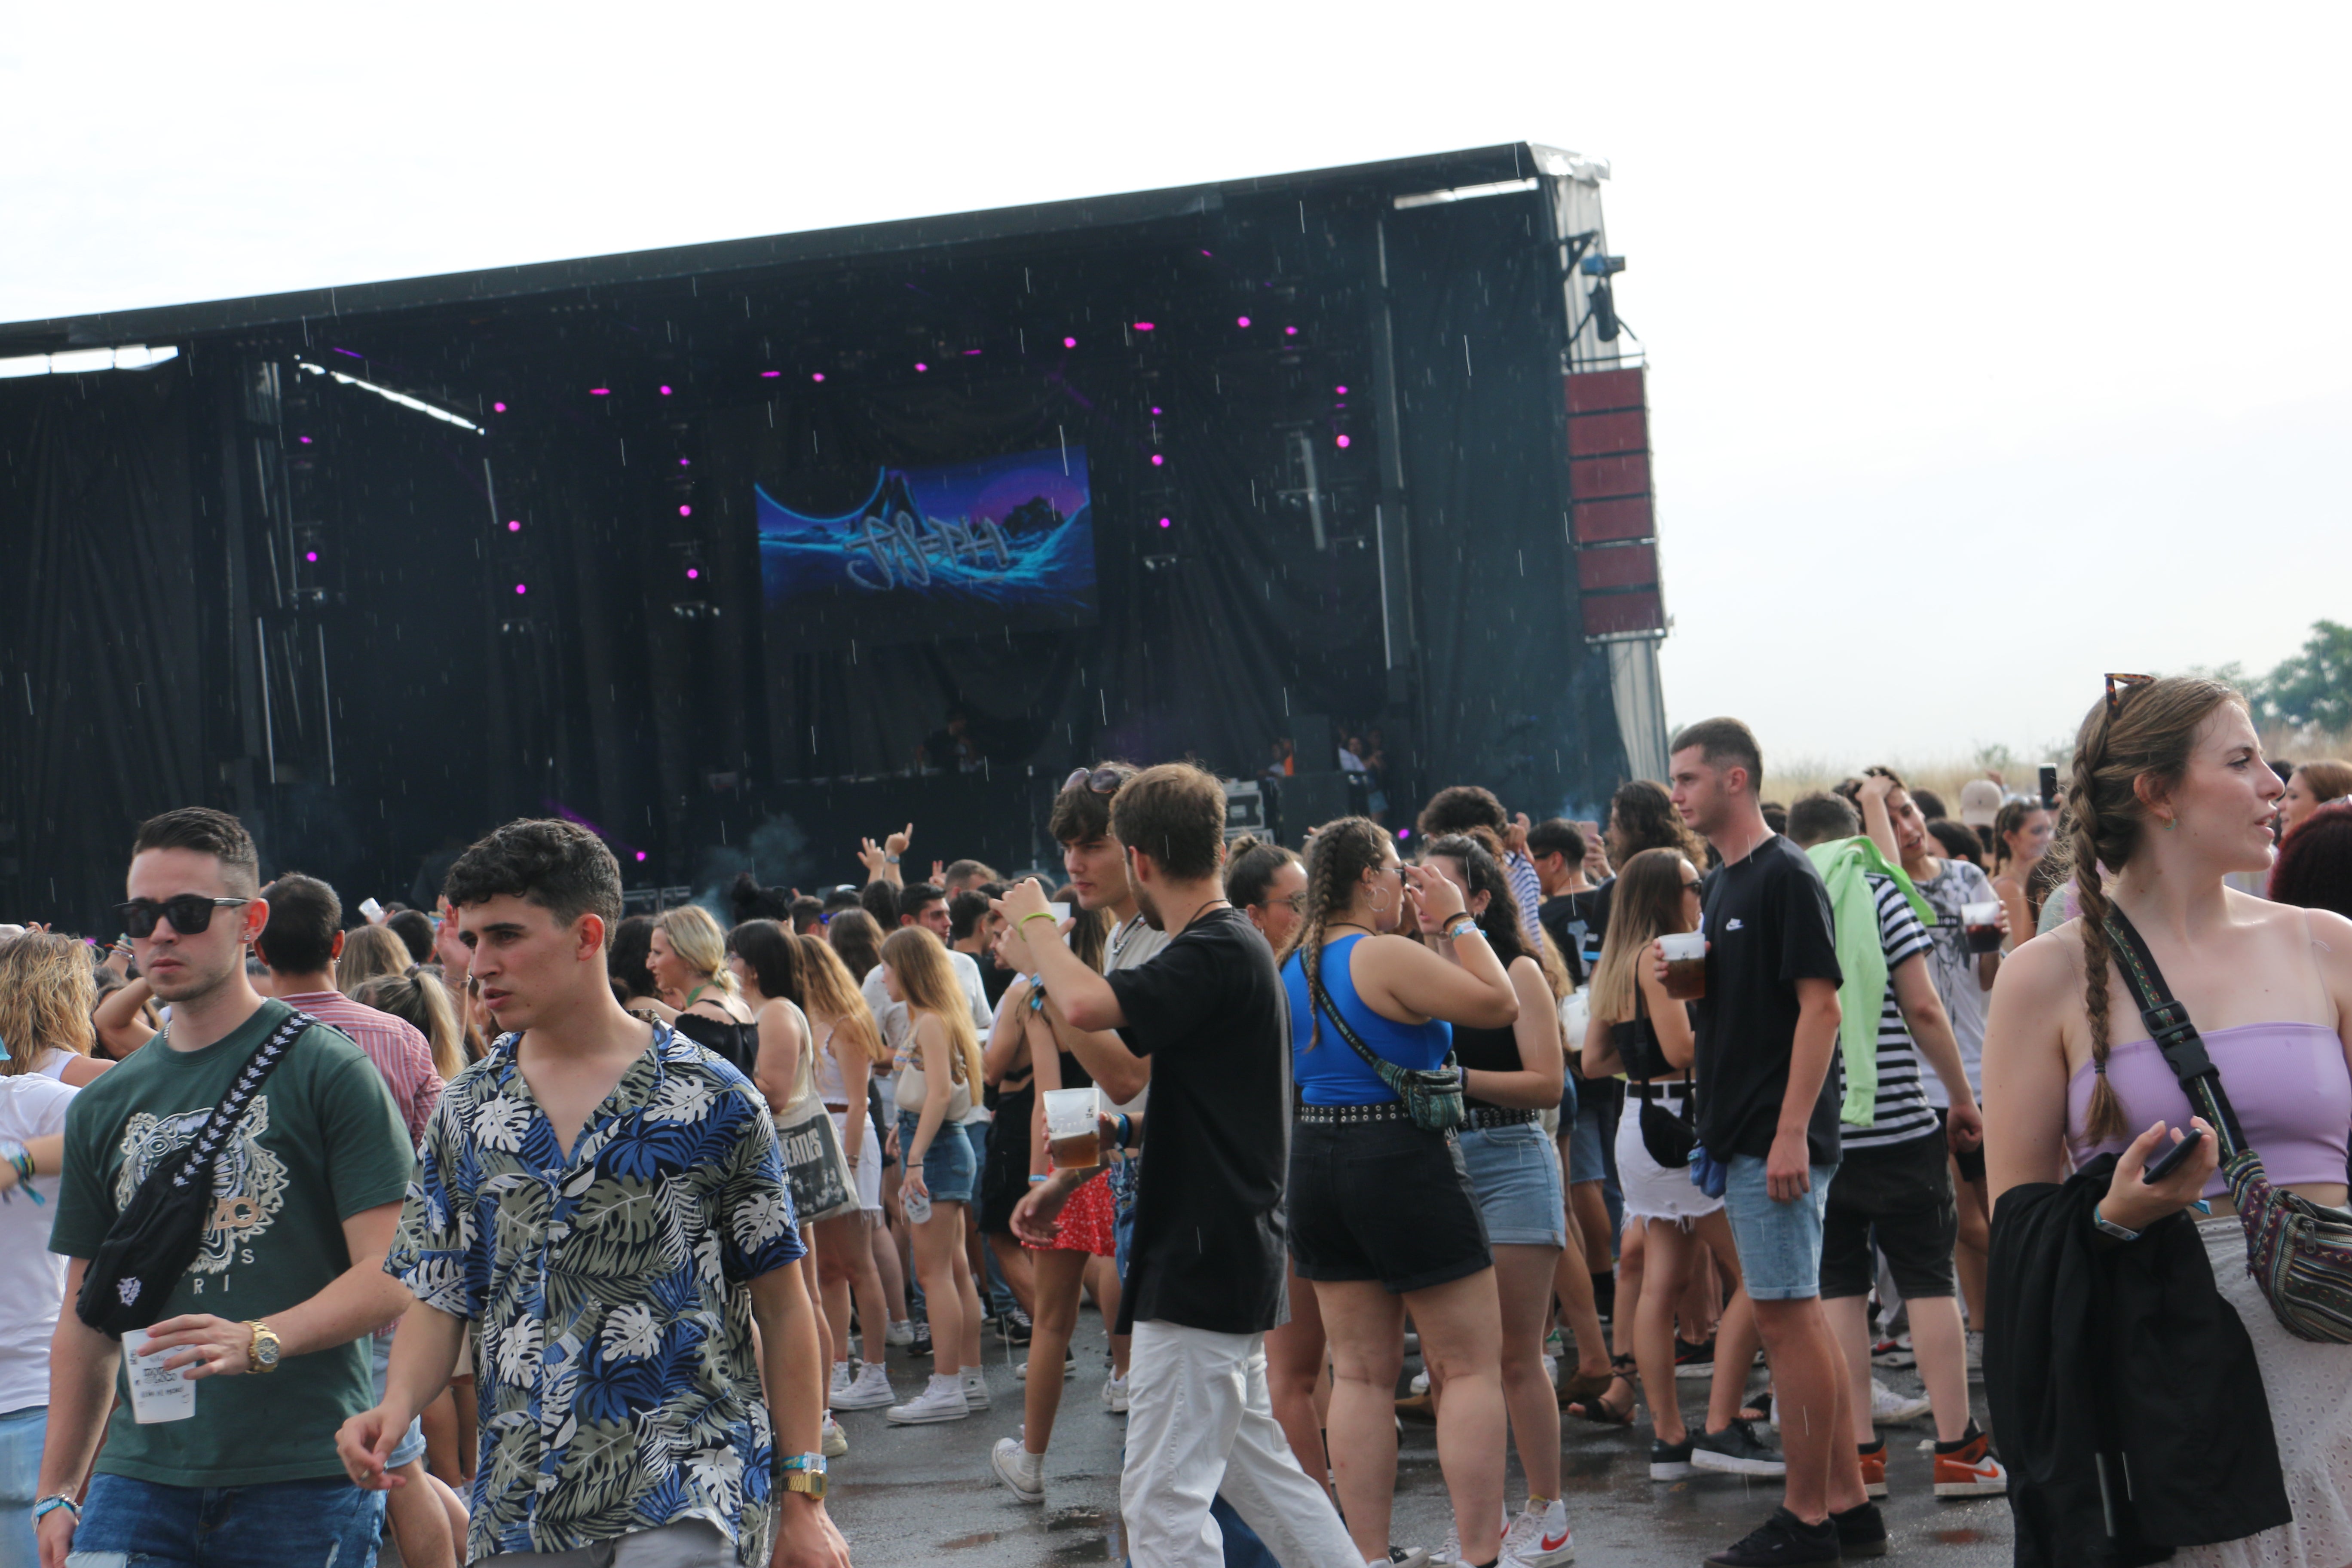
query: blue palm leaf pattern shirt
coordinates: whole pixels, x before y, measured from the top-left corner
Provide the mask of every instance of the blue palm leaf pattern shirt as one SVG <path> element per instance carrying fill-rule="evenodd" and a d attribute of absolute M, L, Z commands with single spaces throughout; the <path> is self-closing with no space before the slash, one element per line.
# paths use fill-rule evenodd
<path fill-rule="evenodd" d="M 587 1121 L 568 1158 L 520 1070 L 511 1034 L 448 1087 L 430 1122 L 385 1268 L 426 1305 L 473 1323 L 480 1439 L 466 1560 L 498 1552 L 572 1551 L 687 1519 L 705 1519 L 733 1540 L 744 1563 L 764 1565 L 772 1549 L 772 1434 L 752 1346 L 749 1281 L 803 1256 L 776 1139 L 761 1096 L 734 1067 L 658 1023 L 650 1046 Z"/>

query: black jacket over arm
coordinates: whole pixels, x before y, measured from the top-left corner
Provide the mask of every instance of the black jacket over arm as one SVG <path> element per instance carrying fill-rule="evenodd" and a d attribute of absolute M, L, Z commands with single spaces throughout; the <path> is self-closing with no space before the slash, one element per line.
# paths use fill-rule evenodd
<path fill-rule="evenodd" d="M 1985 1393 L 2010 1479 L 2019 1568 L 2119 1568 L 2168 1559 L 2175 1547 L 2234 1541 L 2290 1521 L 2274 1433 L 2251 1339 L 2234 1310 L 2219 1294 L 2197 1226 L 2184 1215 L 2165 1218 L 2131 1244 L 2097 1233 L 2091 1214 L 2110 1183 L 2114 1156 L 2101 1156 L 2061 1184 L 2018 1185 L 2002 1195 L 1992 1222 L 1985 1361 Z"/>

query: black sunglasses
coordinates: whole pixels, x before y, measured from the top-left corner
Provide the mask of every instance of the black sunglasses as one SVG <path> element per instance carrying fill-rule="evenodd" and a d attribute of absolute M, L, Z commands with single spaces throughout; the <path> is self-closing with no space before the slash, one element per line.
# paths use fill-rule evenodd
<path fill-rule="evenodd" d="M 1699 892 L 1703 890 L 1704 884 L 1702 879 L 1691 879 L 1682 882 L 1683 889 L 1686 892 Z"/>
<path fill-rule="evenodd" d="M 168 919 L 174 931 L 184 937 L 200 934 L 208 929 L 215 908 L 242 906 L 252 902 L 249 899 L 183 894 L 160 902 L 150 900 L 134 900 L 114 907 L 123 930 L 131 938 L 143 939 L 152 935 L 160 919 Z"/>
<path fill-rule="evenodd" d="M 1065 780 L 1062 789 L 1066 791 L 1082 784 L 1093 794 L 1113 796 L 1128 779 L 1133 776 L 1132 771 L 1116 764 L 1107 764 L 1091 770 L 1081 768 L 1076 770 Z"/>

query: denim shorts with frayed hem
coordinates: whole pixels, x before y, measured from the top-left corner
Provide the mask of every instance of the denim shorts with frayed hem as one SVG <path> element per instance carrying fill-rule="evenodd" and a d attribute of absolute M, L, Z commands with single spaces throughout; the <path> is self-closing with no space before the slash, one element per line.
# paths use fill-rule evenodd
<path fill-rule="evenodd" d="M 131 1563 L 203 1563 L 222 1568 L 284 1568 L 288 1564 L 363 1563 L 373 1562 L 383 1520 L 384 1494 L 359 1489 L 344 1476 L 221 1488 L 182 1488 L 102 1472 L 92 1479 L 67 1562 L 74 1568 L 114 1568 Z"/>
<path fill-rule="evenodd" d="M 1810 1167 L 1810 1191 L 1790 1202 L 1776 1202 L 1768 1193 L 1765 1159 L 1736 1152 L 1729 1157 L 1725 1204 L 1749 1298 L 1761 1301 L 1818 1298 L 1823 1235 L 1822 1217 L 1828 1192 L 1839 1167 L 1835 1163 Z"/>

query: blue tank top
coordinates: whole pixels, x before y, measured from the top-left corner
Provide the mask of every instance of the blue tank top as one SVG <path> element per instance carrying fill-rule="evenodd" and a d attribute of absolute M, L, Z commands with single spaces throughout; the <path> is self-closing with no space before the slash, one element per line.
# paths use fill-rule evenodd
<path fill-rule="evenodd" d="M 1333 1106 L 1392 1103 L 1398 1098 L 1349 1046 L 1326 1015 L 1310 1049 L 1309 994 L 1300 957 L 1295 952 L 1284 965 L 1283 975 L 1289 1004 L 1295 1080 L 1306 1104 Z M 1452 1025 L 1439 1020 L 1414 1026 L 1394 1022 L 1374 1012 L 1360 997 L 1352 983 L 1350 959 L 1360 936 L 1348 936 L 1323 947 L 1318 973 L 1327 994 L 1365 1046 L 1381 1058 L 1406 1068 L 1426 1070 L 1442 1065 L 1452 1047 Z"/>

